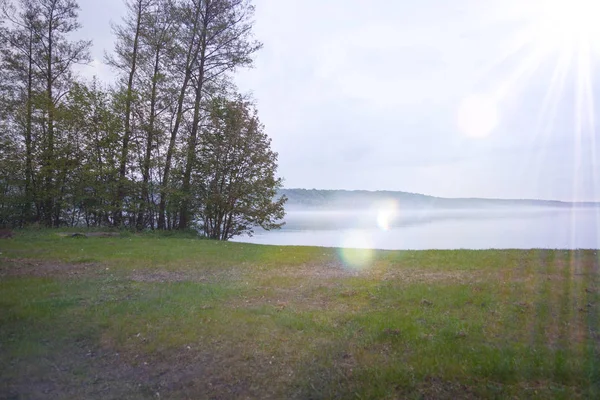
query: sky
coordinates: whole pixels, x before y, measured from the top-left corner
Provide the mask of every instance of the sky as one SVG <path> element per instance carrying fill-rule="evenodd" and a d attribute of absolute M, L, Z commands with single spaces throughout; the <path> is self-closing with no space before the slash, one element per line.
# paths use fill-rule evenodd
<path fill-rule="evenodd" d="M 600 3 L 593 0 L 396 0 L 256 0 L 254 35 L 265 46 L 256 54 L 254 68 L 236 71 L 235 80 L 241 92 L 252 94 L 274 150 L 279 154 L 279 174 L 288 188 L 396 190 L 446 197 L 526 198 L 585 201 L 600 200 L 600 192 L 595 95 L 600 92 L 593 70 L 600 71 L 600 29 L 592 18 L 600 12 Z M 112 51 L 114 41 L 109 24 L 121 21 L 125 8 L 121 0 L 79 0 L 81 28 L 79 37 L 93 40 L 92 63 L 79 72 L 85 77 L 95 76 L 108 83 L 114 78 L 111 70 L 103 64 L 104 53 Z"/>

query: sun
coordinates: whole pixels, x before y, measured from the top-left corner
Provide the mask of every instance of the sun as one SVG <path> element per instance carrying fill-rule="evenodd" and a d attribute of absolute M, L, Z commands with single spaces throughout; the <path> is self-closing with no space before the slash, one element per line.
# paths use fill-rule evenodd
<path fill-rule="evenodd" d="M 600 36 L 600 26 L 599 22 L 600 12 L 600 1 L 596 0 L 548 0 L 536 3 L 537 11 L 533 11 L 534 22 L 532 26 L 535 39 L 545 46 L 551 48 L 569 51 L 575 51 L 582 46 L 590 46 L 598 43 Z"/>
<path fill-rule="evenodd" d="M 457 106 L 457 126 L 463 134 L 472 138 L 485 138 L 491 135 L 501 123 L 499 119 L 503 104 L 509 98 L 514 98 L 527 86 L 530 79 L 541 66 L 549 62 L 554 64 L 554 70 L 547 86 L 547 94 L 541 102 L 540 115 L 546 118 L 558 101 L 563 95 L 569 73 L 575 73 L 575 90 L 574 113 L 577 119 L 574 133 L 581 137 L 583 126 L 594 120 L 594 96 L 592 85 L 594 78 L 594 58 L 600 55 L 600 0 L 503 0 L 509 21 L 517 23 L 520 28 L 515 31 L 513 35 L 507 35 L 507 46 L 486 69 L 500 68 L 510 62 L 517 61 L 512 67 L 506 70 L 504 77 L 494 82 L 489 82 L 487 92 L 478 94 L 466 93 L 464 99 Z"/>

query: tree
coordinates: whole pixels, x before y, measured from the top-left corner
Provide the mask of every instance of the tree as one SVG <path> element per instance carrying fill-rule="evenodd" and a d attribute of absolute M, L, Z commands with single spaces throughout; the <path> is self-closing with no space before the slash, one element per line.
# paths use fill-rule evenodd
<path fill-rule="evenodd" d="M 205 0 L 203 5 L 201 1 L 197 2 L 203 6 L 202 14 L 202 28 L 200 40 L 201 46 L 196 62 L 195 75 L 194 113 L 187 146 L 186 160 L 182 185 L 183 199 L 180 212 L 179 229 L 186 229 L 190 221 L 191 173 L 195 161 L 197 137 L 200 126 L 200 114 L 204 91 L 208 83 L 213 83 L 223 74 L 237 67 L 252 65 L 251 55 L 263 46 L 252 39 L 252 17 L 255 9 L 248 0 Z"/>
<path fill-rule="evenodd" d="M 74 64 L 88 62 L 90 41 L 72 41 L 73 32 L 79 28 L 76 0 L 0 0 L 0 225 L 20 226 L 38 221 L 46 225 L 129 226 L 138 229 L 185 229 L 202 219 L 206 235 L 224 240 L 259 225 L 269 229 L 279 227 L 285 199 L 273 200 L 281 181 L 275 178 L 276 154 L 270 151 L 268 138 L 263 134 L 253 106 L 241 99 L 229 100 L 236 89 L 230 74 L 237 68 L 251 65 L 253 53 L 262 46 L 252 38 L 253 8 L 249 0 L 125 0 L 130 12 L 121 25 L 114 28 L 117 38 L 115 50 L 109 61 L 118 71 L 119 83 L 110 91 L 95 82 L 79 82 L 73 72 Z"/>
<path fill-rule="evenodd" d="M 70 158 L 75 162 L 62 185 L 68 193 L 65 197 L 65 208 L 67 212 L 64 220 L 69 220 L 68 225 L 83 223 L 87 226 L 101 226 L 112 225 L 115 212 L 115 197 L 118 190 L 119 174 L 120 137 L 123 127 L 121 103 L 115 101 L 113 94 L 102 89 L 95 79 L 88 85 L 75 83 L 69 92 L 62 107 L 58 109 L 62 128 L 68 138 Z"/>
<path fill-rule="evenodd" d="M 159 163 L 153 159 L 153 154 L 158 150 L 161 139 L 167 128 L 161 126 L 160 115 L 166 111 L 173 97 L 166 78 L 166 72 L 172 64 L 169 58 L 174 52 L 174 39 L 177 33 L 174 15 L 175 6 L 172 0 L 162 0 L 156 2 L 152 11 L 144 22 L 141 38 L 141 50 L 146 56 L 147 62 L 141 65 L 140 70 L 141 79 L 140 88 L 141 115 L 143 120 L 141 126 L 144 137 L 141 141 L 145 147 L 141 164 L 141 190 L 136 221 L 136 228 L 140 230 L 147 226 L 154 228 L 154 206 L 153 195 L 150 191 L 151 186 L 151 167 Z"/>
<path fill-rule="evenodd" d="M 89 62 L 89 55 L 90 41 L 71 41 L 68 36 L 81 27 L 77 20 L 79 5 L 73 0 L 32 0 L 23 2 L 25 6 L 35 7 L 38 11 L 38 22 L 35 34 L 41 48 L 42 61 L 39 66 L 40 72 L 44 82 L 45 97 L 41 106 L 45 122 L 43 128 L 45 132 L 44 138 L 43 165 L 41 173 L 44 184 L 42 199 L 43 216 L 44 222 L 47 226 L 59 226 L 60 209 L 55 201 L 57 193 L 60 189 L 55 183 L 56 162 L 55 157 L 56 136 L 55 127 L 55 110 L 73 82 L 72 69 L 73 64 Z"/>
<path fill-rule="evenodd" d="M 3 3 L 1 15 L 12 27 L 0 27 L 0 39 L 3 45 L 0 50 L 2 57 L 0 81 L 0 102 L 1 116 L 4 122 L 3 133 L 7 135 L 9 130 L 22 137 L 25 147 L 25 153 L 18 156 L 23 156 L 25 163 L 24 198 L 22 204 L 22 218 L 19 225 L 33 222 L 32 206 L 35 199 L 34 154 L 35 143 L 34 124 L 34 103 L 40 99 L 41 88 L 40 84 L 39 67 L 41 61 L 38 36 L 39 22 L 37 15 L 39 10 L 35 4 L 28 0 L 24 0 L 20 2 L 23 6 L 19 13 L 10 3 Z"/>
<path fill-rule="evenodd" d="M 23 175 L 24 165 L 21 157 L 22 151 L 17 140 L 5 130 L 5 125 L 0 121 L 0 227 L 15 226 L 19 226 L 22 212 L 22 202 L 24 198 L 23 183 L 24 179 Z"/>
<path fill-rule="evenodd" d="M 159 228 L 165 228 L 165 214 L 167 199 L 171 183 L 171 169 L 179 131 L 186 121 L 188 135 L 183 151 L 184 155 L 181 185 L 182 198 L 179 214 L 178 229 L 186 229 L 192 217 L 189 206 L 191 198 L 191 175 L 194 164 L 200 123 L 203 116 L 203 102 L 206 91 L 220 76 L 239 67 L 252 65 L 251 55 L 261 47 L 260 43 L 252 39 L 252 20 L 254 8 L 248 0 L 186 0 L 181 2 L 178 12 L 181 27 L 178 46 L 180 50 L 177 64 L 181 82 L 163 173 L 159 215 Z M 191 116 L 185 121 L 186 100 L 190 100 L 189 108 Z"/>
<path fill-rule="evenodd" d="M 282 185 L 282 178 L 276 178 L 277 154 L 270 149 L 271 140 L 264 132 L 264 126 L 260 123 L 255 109 L 252 104 L 238 97 L 235 101 L 219 98 L 210 103 L 207 125 L 200 138 L 197 157 L 197 171 L 195 189 L 195 200 L 202 230 L 207 237 L 220 240 L 227 240 L 234 236 L 245 233 L 252 234 L 255 227 L 259 226 L 267 230 L 280 228 L 283 224 L 285 196 L 275 199 L 278 190 Z"/>
<path fill-rule="evenodd" d="M 115 225 L 121 225 L 123 216 L 122 203 L 125 196 L 125 183 L 130 140 L 132 133 L 132 109 L 134 101 L 134 80 L 137 71 L 142 24 L 154 0 L 126 0 L 128 14 L 121 25 L 114 26 L 113 31 L 117 39 L 115 47 L 115 57 L 108 57 L 108 63 L 125 73 L 124 102 L 124 129 L 119 166 L 119 176 L 118 189 L 115 207 L 116 211 L 114 221 Z"/>
<path fill-rule="evenodd" d="M 2 110 L 10 116 L 9 128 L 13 137 L 23 137 L 18 148 L 24 148 L 24 197 L 23 206 L 25 222 L 30 222 L 31 202 L 36 204 L 37 218 L 49 226 L 59 225 L 60 203 L 56 201 L 63 191 L 57 171 L 68 164 L 68 160 L 61 159 L 56 152 L 61 140 L 61 132 L 57 131 L 57 119 L 56 112 L 73 82 L 72 65 L 89 61 L 88 50 L 92 42 L 84 41 L 73 41 L 68 37 L 80 27 L 77 18 L 78 4 L 73 0 L 20 0 L 18 9 L 5 1 L 2 9 L 4 18 L 9 24 L 0 31 L 0 38 L 3 42 L 0 81 L 2 92 Z"/>

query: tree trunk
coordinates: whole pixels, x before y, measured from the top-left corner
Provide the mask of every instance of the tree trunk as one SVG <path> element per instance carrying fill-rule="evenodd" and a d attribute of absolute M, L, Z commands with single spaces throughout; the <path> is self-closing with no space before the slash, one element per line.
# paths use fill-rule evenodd
<path fill-rule="evenodd" d="M 126 169 L 130 138 L 132 133 L 131 122 L 131 111 L 133 99 L 133 82 L 136 71 L 136 67 L 138 52 L 138 47 L 142 13 L 142 0 L 138 0 L 138 6 L 136 24 L 136 28 L 133 45 L 131 67 L 128 78 L 128 83 L 126 92 L 125 107 L 125 129 L 122 144 L 121 155 L 119 167 L 119 178 L 117 194 L 116 214 L 114 220 L 115 227 L 122 225 L 123 211 L 123 201 L 125 194 L 125 185 Z"/>
<path fill-rule="evenodd" d="M 25 186 L 25 206 L 24 215 L 25 223 L 27 224 L 32 222 L 31 214 L 32 208 L 32 202 L 34 197 L 33 192 L 33 186 L 32 147 L 32 119 L 33 109 L 32 105 L 33 83 L 33 28 L 30 28 L 30 34 L 28 46 L 28 69 L 27 86 L 26 121 L 25 144 L 26 148 L 25 173 L 26 177 Z"/>
<path fill-rule="evenodd" d="M 47 113 L 47 138 L 45 160 L 45 177 L 44 210 L 44 222 L 47 227 L 52 227 L 54 207 L 53 196 L 53 182 L 54 134 L 53 88 L 52 70 L 53 46 L 53 14 L 51 14 L 48 26 L 48 50 L 46 78 L 46 91 Z"/>
<path fill-rule="evenodd" d="M 158 229 L 167 229 L 166 216 L 167 189 L 169 185 L 170 174 L 173 154 L 175 149 L 176 140 L 183 117 L 183 109 L 185 96 L 192 72 L 192 64 L 197 56 L 199 49 L 194 40 L 197 30 L 197 22 L 200 15 L 200 4 L 196 10 L 192 32 L 192 37 L 186 58 L 186 64 L 184 78 L 179 95 L 178 100 L 176 116 L 167 151 L 161 186 L 159 208 Z M 169 220 L 169 230 L 171 226 L 171 222 Z"/>
<path fill-rule="evenodd" d="M 149 189 L 150 164 L 151 160 L 152 147 L 154 140 L 154 129 L 156 114 L 156 108 L 157 86 L 159 74 L 160 56 L 160 47 L 157 47 L 155 55 L 153 76 L 152 81 L 150 112 L 147 134 L 146 150 L 143 162 L 143 169 L 142 173 L 143 177 L 142 190 L 140 201 L 137 223 L 137 229 L 141 231 L 144 227 L 144 223 L 145 213 L 147 208 L 146 205 L 149 201 L 148 197 Z"/>
<path fill-rule="evenodd" d="M 195 97 L 194 109 L 194 113 L 190 135 L 188 142 L 186 165 L 184 173 L 182 188 L 183 194 L 183 198 L 180 211 L 179 228 L 181 230 L 187 229 L 189 225 L 190 203 L 191 193 L 191 172 L 195 162 L 197 139 L 200 121 L 200 112 L 204 79 L 204 70 L 206 59 L 206 44 L 208 17 L 208 1 L 207 3 L 203 23 L 201 40 L 200 59 Z"/>

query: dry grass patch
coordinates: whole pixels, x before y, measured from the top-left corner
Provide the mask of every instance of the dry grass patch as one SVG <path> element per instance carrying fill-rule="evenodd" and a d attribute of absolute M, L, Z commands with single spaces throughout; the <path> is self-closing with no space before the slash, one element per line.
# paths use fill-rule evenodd
<path fill-rule="evenodd" d="M 101 273 L 104 268 L 101 263 L 93 262 L 69 263 L 55 261 L 19 258 L 2 258 L 0 261 L 0 277 L 24 277 L 26 276 L 48 278 L 66 278 L 95 276 Z"/>
<path fill-rule="evenodd" d="M 134 281 L 138 282 L 153 283 L 180 282 L 188 281 L 199 282 L 209 282 L 209 277 L 199 272 L 197 273 L 173 271 L 156 270 L 158 271 L 136 271 L 132 272 L 129 278 Z"/>
<path fill-rule="evenodd" d="M 336 279 L 350 277 L 364 276 L 369 274 L 369 270 L 354 270 L 347 267 L 341 262 L 329 261 L 331 262 L 319 263 L 307 263 L 297 266 L 282 266 L 282 268 L 272 269 L 267 272 L 267 276 L 272 276 L 294 278 L 300 278 L 314 280 L 323 280 Z"/>
<path fill-rule="evenodd" d="M 408 285 L 415 284 L 425 284 L 429 283 L 434 284 L 444 283 L 453 284 L 474 284 L 482 282 L 489 278 L 490 272 L 482 270 L 475 270 L 432 271 L 413 269 L 392 269 L 383 275 L 383 280 L 388 281 L 397 281 Z"/>

